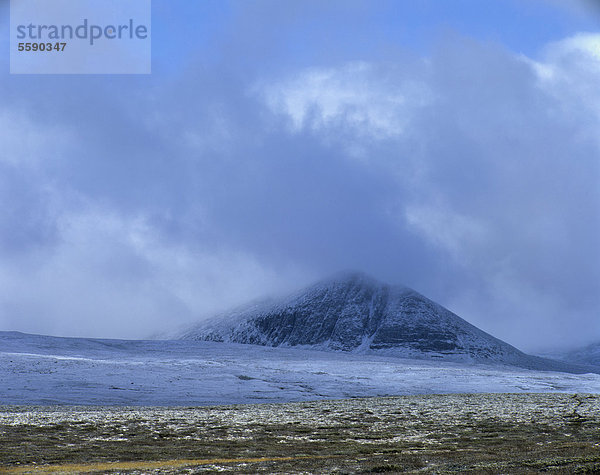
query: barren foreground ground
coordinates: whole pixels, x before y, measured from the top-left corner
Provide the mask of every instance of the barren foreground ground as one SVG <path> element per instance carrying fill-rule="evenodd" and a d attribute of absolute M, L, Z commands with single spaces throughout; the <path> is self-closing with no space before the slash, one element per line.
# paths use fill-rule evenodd
<path fill-rule="evenodd" d="M 600 395 L 536 394 L 477 394 L 473 395 L 430 395 L 293 403 L 182 408 L 64 407 L 0 406 L 0 473 L 21 473 L 35 471 L 147 473 L 220 471 L 242 473 L 364 473 L 395 472 L 476 473 L 534 473 L 542 471 L 561 473 L 600 473 Z"/>

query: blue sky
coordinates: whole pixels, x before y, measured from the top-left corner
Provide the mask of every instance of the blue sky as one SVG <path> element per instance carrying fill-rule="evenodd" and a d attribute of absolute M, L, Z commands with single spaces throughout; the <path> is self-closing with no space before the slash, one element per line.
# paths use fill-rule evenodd
<path fill-rule="evenodd" d="M 392 0 L 380 0 L 373 2 L 331 0 L 326 2 L 306 1 L 301 3 L 268 1 L 246 3 L 218 0 L 195 2 L 181 0 L 174 2 L 153 2 L 154 58 L 160 67 L 164 61 L 180 65 L 198 57 L 193 53 L 199 53 L 204 61 L 228 61 L 227 48 L 235 44 L 251 56 L 256 55 L 262 58 L 254 65 L 261 69 L 267 63 L 276 68 L 309 66 L 330 61 L 333 56 L 341 61 L 380 55 L 391 49 L 405 50 L 425 56 L 448 34 L 459 34 L 498 44 L 512 51 L 535 56 L 547 42 L 559 40 L 575 32 L 597 30 L 600 24 L 600 14 L 593 6 L 593 2 L 566 2 L 543 0 L 491 0 L 483 2 L 474 0 L 423 0 L 416 2 Z"/>
<path fill-rule="evenodd" d="M 600 340 L 600 140 L 600 8 L 592 1 L 514 0 L 466 1 L 161 1 L 153 0 L 153 74 L 146 76 L 45 76 L 9 75 L 8 54 L 3 55 L 0 89 L 0 329 L 73 336 L 140 337 L 181 325 L 261 296 L 289 291 L 342 269 L 360 269 L 388 282 L 409 285 L 490 333 L 524 349 L 575 345 Z M 0 4 L 3 49 L 8 52 L 8 2 Z"/>

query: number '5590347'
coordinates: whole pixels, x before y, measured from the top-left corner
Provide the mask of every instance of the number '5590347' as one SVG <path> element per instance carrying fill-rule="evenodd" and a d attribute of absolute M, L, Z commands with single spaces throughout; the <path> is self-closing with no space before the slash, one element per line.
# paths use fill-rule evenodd
<path fill-rule="evenodd" d="M 60 42 L 53 43 L 47 42 L 49 43 L 18 43 L 18 51 L 45 51 L 49 52 L 54 51 L 64 51 L 67 43 L 58 43 Z"/>

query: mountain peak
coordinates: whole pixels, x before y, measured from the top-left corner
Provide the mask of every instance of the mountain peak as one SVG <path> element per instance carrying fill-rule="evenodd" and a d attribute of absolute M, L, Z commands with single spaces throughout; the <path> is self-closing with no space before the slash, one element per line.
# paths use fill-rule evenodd
<path fill-rule="evenodd" d="M 418 294 L 410 288 L 404 286 L 387 284 L 380 281 L 365 272 L 354 270 L 344 270 L 331 275 L 295 293 L 292 297 L 301 296 L 306 296 L 313 293 L 324 291 L 324 289 L 345 289 L 349 292 L 361 292 L 359 289 L 366 293 L 379 292 L 408 293 L 412 292 Z"/>
<path fill-rule="evenodd" d="M 364 283 L 374 285 L 381 285 L 381 283 L 371 276 L 362 271 L 354 270 L 344 270 L 338 272 L 323 280 L 321 282 L 342 283 Z"/>
<path fill-rule="evenodd" d="M 311 346 L 316 348 L 349 351 L 380 351 L 408 356 L 460 356 L 472 358 L 486 357 L 519 351 L 484 333 L 442 307 L 407 287 L 384 284 L 362 272 L 345 270 L 318 282 L 284 299 L 246 307 L 226 315 L 200 323 L 182 335 L 187 339 L 226 341 L 274 346 Z"/>

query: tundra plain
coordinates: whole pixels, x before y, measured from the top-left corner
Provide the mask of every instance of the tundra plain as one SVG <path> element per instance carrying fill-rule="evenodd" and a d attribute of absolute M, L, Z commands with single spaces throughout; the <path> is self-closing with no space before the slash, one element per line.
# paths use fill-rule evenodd
<path fill-rule="evenodd" d="M 598 473 L 600 469 L 600 394 L 456 394 L 347 399 L 306 402 L 195 407 L 37 406 L 0 406 L 0 473 L 58 472 L 175 473 L 223 472 L 228 473 L 536 473 Z"/>

